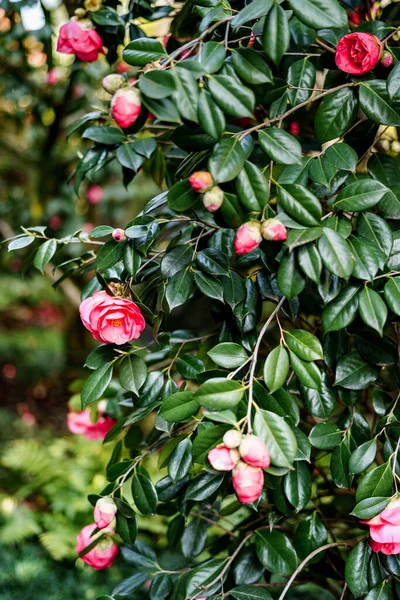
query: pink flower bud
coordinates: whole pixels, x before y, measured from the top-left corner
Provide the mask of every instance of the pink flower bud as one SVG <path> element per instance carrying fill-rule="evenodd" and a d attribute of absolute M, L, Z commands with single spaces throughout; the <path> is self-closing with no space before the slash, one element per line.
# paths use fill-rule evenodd
<path fill-rule="evenodd" d="M 94 205 L 100 203 L 103 198 L 103 188 L 97 185 L 91 185 L 88 189 L 86 195 L 86 196 L 88 203 Z"/>
<path fill-rule="evenodd" d="M 261 468 L 255 468 L 241 461 L 235 466 L 235 467 L 232 473 L 232 481 L 234 489 L 240 502 L 244 504 L 250 504 L 256 501 L 262 493 L 264 481 L 264 475 Z"/>
<path fill-rule="evenodd" d="M 296 121 L 294 121 L 289 124 L 289 133 L 294 136 L 299 136 L 300 134 L 300 124 Z"/>
<path fill-rule="evenodd" d="M 213 186 L 211 189 L 205 192 L 202 199 L 204 207 L 210 212 L 214 212 L 220 208 L 223 202 L 224 197 L 224 193 L 222 189 L 218 186 Z"/>
<path fill-rule="evenodd" d="M 239 447 L 242 440 L 242 434 L 237 430 L 233 429 L 228 431 L 224 434 L 223 441 L 226 447 L 231 448 L 237 448 Z"/>
<path fill-rule="evenodd" d="M 220 444 L 215 448 L 208 452 L 208 459 L 211 465 L 215 470 L 220 471 L 230 471 L 235 467 L 235 463 L 232 459 L 229 448 L 227 448 L 224 444 Z"/>
<path fill-rule="evenodd" d="M 380 62 L 383 67 L 391 67 L 393 63 L 393 58 L 390 52 L 385 51 L 383 54 L 381 59 Z"/>
<path fill-rule="evenodd" d="M 99 499 L 96 503 L 94 511 L 94 519 L 98 528 L 101 529 L 108 527 L 114 518 L 117 512 L 117 507 L 114 501 L 111 497 L 104 497 Z"/>
<path fill-rule="evenodd" d="M 56 85 L 61 79 L 63 74 L 62 70 L 58 67 L 54 67 L 47 73 L 46 82 L 49 85 Z"/>
<path fill-rule="evenodd" d="M 247 253 L 253 250 L 258 247 L 262 240 L 261 229 L 261 224 L 257 221 L 253 220 L 247 222 L 240 226 L 236 233 L 234 244 L 235 250 L 237 254 L 242 254 Z"/>
<path fill-rule="evenodd" d="M 110 74 L 102 79 L 101 84 L 104 90 L 110 94 L 114 94 L 115 92 L 126 84 L 126 79 L 120 74 Z"/>
<path fill-rule="evenodd" d="M 262 440 L 256 436 L 252 435 L 246 435 L 243 439 L 240 445 L 239 450 L 242 459 L 248 464 L 254 467 L 267 468 L 270 464 L 270 457 L 267 448 Z"/>
<path fill-rule="evenodd" d="M 276 241 L 283 241 L 287 239 L 287 232 L 285 226 L 277 219 L 268 219 L 263 221 L 261 225 L 261 232 L 262 236 L 265 240 Z"/>
<path fill-rule="evenodd" d="M 111 114 L 118 125 L 123 129 L 129 128 L 137 119 L 141 110 L 141 102 L 138 93 L 132 88 L 124 87 L 126 88 L 119 89 L 114 95 L 111 101 Z"/>
<path fill-rule="evenodd" d="M 101 570 L 110 567 L 118 554 L 119 550 L 118 546 L 113 542 L 111 538 L 106 539 L 101 541 L 91 550 L 82 556 L 82 560 L 96 570 Z M 97 525 L 93 523 L 84 527 L 79 534 L 77 538 L 76 551 L 79 554 L 97 538 L 105 532 L 97 532 L 99 533 L 93 535 Z M 115 533 L 110 529 L 105 531 L 111 534 Z"/>
<path fill-rule="evenodd" d="M 118 242 L 123 241 L 126 239 L 126 234 L 124 230 L 119 228 L 117 228 L 113 230 L 112 236 L 113 240 Z"/>
<path fill-rule="evenodd" d="M 194 190 L 198 192 L 204 192 L 208 190 L 213 184 L 213 180 L 211 174 L 206 171 L 199 171 L 194 173 L 188 178 L 189 183 Z"/>

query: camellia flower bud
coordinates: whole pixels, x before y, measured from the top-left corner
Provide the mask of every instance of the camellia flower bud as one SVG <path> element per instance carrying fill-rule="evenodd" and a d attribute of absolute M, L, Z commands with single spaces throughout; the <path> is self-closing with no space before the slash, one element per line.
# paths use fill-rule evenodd
<path fill-rule="evenodd" d="M 261 468 L 256 468 L 249 465 L 242 461 L 240 461 L 235 467 L 232 473 L 232 481 L 234 489 L 240 502 L 244 504 L 250 504 L 256 501 L 262 493 L 264 482 L 264 474 Z"/>
<path fill-rule="evenodd" d="M 228 431 L 224 434 L 223 441 L 226 447 L 231 448 L 237 448 L 239 447 L 242 440 L 242 434 L 237 430 L 233 429 Z"/>
<path fill-rule="evenodd" d="M 239 450 L 242 459 L 248 464 L 254 467 L 267 468 L 270 464 L 270 457 L 267 448 L 261 439 L 254 435 L 246 435 L 243 439 L 240 445 Z"/>
<path fill-rule="evenodd" d="M 220 444 L 215 448 L 208 452 L 208 459 L 211 465 L 215 470 L 220 471 L 230 471 L 235 467 L 235 463 L 232 458 L 230 453 L 230 449 L 225 446 L 224 444 Z"/>
<path fill-rule="evenodd" d="M 202 199 L 204 207 L 210 212 L 214 212 L 220 208 L 223 202 L 224 197 L 224 193 L 222 189 L 218 186 L 213 186 L 211 189 L 205 192 Z"/>
<path fill-rule="evenodd" d="M 97 204 L 101 202 L 103 198 L 103 189 L 102 187 L 95 184 L 89 187 L 87 191 L 86 196 L 88 203 L 93 205 Z"/>
<path fill-rule="evenodd" d="M 385 51 L 382 56 L 381 61 L 380 59 L 380 64 L 385 67 L 391 67 L 393 63 L 393 58 L 390 52 Z"/>
<path fill-rule="evenodd" d="M 126 87 L 118 90 L 114 95 L 111 101 L 111 114 L 118 125 L 123 129 L 129 128 L 137 119 L 141 110 L 141 103 L 139 95 L 133 88 Z"/>
<path fill-rule="evenodd" d="M 119 228 L 117 228 L 113 230 L 112 234 L 112 238 L 116 241 L 118 242 L 123 241 L 126 239 L 126 234 L 124 230 Z"/>
<path fill-rule="evenodd" d="M 253 250 L 258 247 L 262 240 L 261 229 L 261 224 L 257 221 L 253 220 L 247 222 L 240 226 L 236 233 L 234 244 L 235 250 L 237 254 L 242 254 L 247 253 Z"/>
<path fill-rule="evenodd" d="M 122 75 L 118 74 L 109 74 L 102 79 L 101 84 L 105 91 L 110 94 L 114 94 L 118 90 L 123 87 L 126 83 L 126 79 Z"/>
<path fill-rule="evenodd" d="M 213 184 L 213 180 L 211 174 L 207 171 L 199 171 L 193 173 L 188 180 L 190 185 L 195 191 L 200 192 L 204 192 L 208 190 Z"/>
<path fill-rule="evenodd" d="M 117 507 L 115 501 L 110 497 L 104 497 L 99 499 L 96 503 L 94 511 L 94 519 L 98 528 L 101 529 L 108 527 L 114 518 L 117 512 Z"/>
<path fill-rule="evenodd" d="M 296 136 L 296 137 L 300 135 L 300 126 L 299 122 L 295 121 L 294 121 L 289 124 L 289 133 L 294 136 Z"/>
<path fill-rule="evenodd" d="M 261 227 L 261 233 L 263 238 L 267 240 L 274 241 L 283 241 L 287 239 L 287 232 L 285 226 L 277 219 L 272 218 L 266 220 L 262 222 Z"/>

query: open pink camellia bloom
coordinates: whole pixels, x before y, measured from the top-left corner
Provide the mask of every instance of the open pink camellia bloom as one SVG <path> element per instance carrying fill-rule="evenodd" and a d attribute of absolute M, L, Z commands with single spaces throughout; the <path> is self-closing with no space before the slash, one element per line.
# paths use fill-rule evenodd
<path fill-rule="evenodd" d="M 110 429 L 115 425 L 116 421 L 110 417 L 100 416 L 98 420 L 94 424 L 91 420 L 90 411 L 91 410 L 87 409 L 80 412 L 70 412 L 67 417 L 67 425 L 70 432 L 76 434 L 80 434 L 90 440 L 103 440 Z"/>
<path fill-rule="evenodd" d="M 335 59 L 337 67 L 344 72 L 355 75 L 362 75 L 372 70 L 378 62 L 382 53 L 382 43 L 376 36 L 370 33 L 362 32 L 354 32 L 343 36 L 339 41 L 337 46 Z"/>
<path fill-rule="evenodd" d="M 253 467 L 242 461 L 239 461 L 232 472 L 232 481 L 234 489 L 240 502 L 244 504 L 250 504 L 256 501 L 262 493 L 264 482 L 264 474 L 261 468 Z"/>
<path fill-rule="evenodd" d="M 257 221 L 253 220 L 248 222 L 247 222 L 240 226 L 236 233 L 234 244 L 235 250 L 237 254 L 242 254 L 247 253 L 253 250 L 258 247 L 262 240 L 261 229 L 261 224 Z"/>
<path fill-rule="evenodd" d="M 254 435 L 247 435 L 242 440 L 239 449 L 240 456 L 246 463 L 254 467 L 268 468 L 270 464 L 270 457 L 267 448 L 261 439 Z"/>
<path fill-rule="evenodd" d="M 220 444 L 215 448 L 208 452 L 208 459 L 211 465 L 215 470 L 220 471 L 229 471 L 233 469 L 235 465 L 234 459 L 234 455 L 232 455 L 231 450 L 224 445 L 225 444 Z"/>
<path fill-rule="evenodd" d="M 400 499 L 390 501 L 388 505 L 380 514 L 364 523 L 369 525 L 371 538 L 370 542 L 373 552 L 381 552 L 387 555 L 400 554 Z"/>
<path fill-rule="evenodd" d="M 104 291 L 98 291 L 82 302 L 79 309 L 81 318 L 84 325 L 92 334 L 96 340 L 106 343 L 112 343 L 117 345 L 121 345 L 131 340 L 139 337 L 145 326 L 145 321 L 138 306 L 129 299 L 120 297 L 114 297 L 110 296 Z"/>
<path fill-rule="evenodd" d="M 99 53 L 104 53 L 102 40 L 100 36 L 92 26 L 90 20 L 85 20 L 79 21 L 71 20 L 60 28 L 59 36 L 57 44 L 57 50 L 62 53 L 73 54 L 83 61 L 93 62 L 97 60 Z"/>
<path fill-rule="evenodd" d="M 118 546 L 110 539 L 106 539 L 99 542 L 100 543 L 86 554 L 81 557 L 83 561 L 96 570 L 101 570 L 110 567 L 118 554 L 119 550 Z M 84 550 L 88 546 L 99 536 L 104 532 L 99 532 L 92 537 L 92 534 L 96 528 L 96 524 L 91 524 L 84 527 L 79 534 L 77 538 L 76 551 L 78 554 Z M 103 531 L 112 534 L 115 532 L 111 529 L 108 529 Z"/>
<path fill-rule="evenodd" d="M 98 528 L 101 529 L 108 527 L 113 520 L 117 512 L 117 505 L 111 497 L 106 496 L 98 499 L 96 503 L 94 511 L 94 519 Z"/>
<path fill-rule="evenodd" d="M 133 88 L 122 88 L 115 93 L 111 101 L 111 112 L 112 116 L 118 125 L 123 129 L 129 128 L 137 119 L 141 111 L 141 102 L 138 94 Z"/>

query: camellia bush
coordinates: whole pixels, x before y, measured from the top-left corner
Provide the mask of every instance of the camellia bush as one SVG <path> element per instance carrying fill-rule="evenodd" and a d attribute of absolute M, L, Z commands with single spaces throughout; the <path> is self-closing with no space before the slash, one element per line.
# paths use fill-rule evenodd
<path fill-rule="evenodd" d="M 88 374 L 81 390 L 81 403 L 70 423 L 103 423 L 112 404 L 114 418 L 104 440 L 115 444 L 107 470 L 108 485 L 90 497 L 95 517 L 78 535 L 77 553 L 96 570 L 111 566 L 119 551 L 132 568 L 132 575 L 117 586 L 106 598 L 281 600 L 285 598 L 390 600 L 400 597 L 400 407 L 399 401 L 400 295 L 400 175 L 396 126 L 400 127 L 399 3 L 325 0 L 187 0 L 181 4 L 87 0 L 58 31 L 57 51 L 75 55 L 75 69 L 85 68 L 85 62 L 108 61 L 110 69 L 102 84 L 110 99 L 74 123 L 84 139 L 74 178 L 75 191 L 113 160 L 120 165 L 123 182 L 128 185 L 146 162 L 161 191 L 133 221 L 112 227 L 105 222 L 88 233 L 78 231 L 60 239 L 48 238 L 46 229 L 24 223 L 23 232 L 9 242 L 9 250 L 30 246 L 25 266 L 42 270 L 50 260 L 57 265 L 57 249 L 69 244 L 81 244 L 82 254 L 59 266 L 67 277 L 88 276 L 80 308 L 81 323 L 99 343 L 86 359 Z M 141 538 L 140 515 L 155 515 L 167 528 L 167 536 Z M 147 37 L 158 21 L 169 26 L 168 36 Z M 134 77 L 116 71 L 115 64 L 121 58 L 134 69 Z"/>

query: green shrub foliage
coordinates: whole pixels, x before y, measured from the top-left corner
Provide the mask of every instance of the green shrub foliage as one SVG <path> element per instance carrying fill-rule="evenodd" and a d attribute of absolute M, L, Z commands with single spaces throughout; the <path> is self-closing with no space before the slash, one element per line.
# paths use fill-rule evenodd
<path fill-rule="evenodd" d="M 74 178 L 75 193 L 112 161 L 118 163 L 126 186 L 145 165 L 160 190 L 131 223 L 111 223 L 126 232 L 118 242 L 110 223 L 60 239 L 49 239 L 44 228 L 27 227 L 8 243 L 10 251 L 29 246 L 27 264 L 42 271 L 50 260 L 56 265 L 59 247 L 72 243 L 83 249 L 64 268 L 64 277 L 86 274 L 82 301 L 99 290 L 134 300 L 148 324 L 140 338 L 121 345 L 103 344 L 87 357 L 87 378 L 81 392 L 83 408 L 107 397 L 119 405 L 119 421 L 105 438 L 115 446 L 107 468 L 108 486 L 89 498 L 93 505 L 99 496 L 112 495 L 117 504 L 116 538 L 133 573 L 109 594 L 118 599 L 141 590 L 141 597 L 156 600 L 307 598 L 399 598 L 400 554 L 371 551 L 365 521 L 379 515 L 397 494 L 400 471 L 399 434 L 400 255 L 399 251 L 400 185 L 397 132 L 400 122 L 399 10 L 396 2 L 375 3 L 329 0 L 231 0 L 188 0 L 180 5 L 133 2 L 126 8 L 108 0 L 87 14 L 103 41 L 111 74 L 120 51 L 136 80 L 122 85 L 139 93 L 141 108 L 138 118 L 127 128 L 117 127 L 106 101 L 75 123 L 83 138 Z M 272 463 L 264 472 L 264 489 L 256 502 L 243 506 L 234 494 L 231 474 L 214 470 L 206 457 L 230 428 L 254 433 L 266 443 Z M 340 39 L 351 31 L 366 35 L 384 54 L 365 72 L 349 74 L 337 68 L 334 54 Z M 241 224 L 275 218 L 287 228 L 287 241 L 262 240 L 250 252 L 235 253 L 234 237 Z M 205 197 L 188 183 L 191 174 L 206 170 L 223 193 L 222 205 L 214 212 L 207 211 Z M 157 535 L 141 538 L 140 515 L 158 515 L 168 532 L 157 544 Z M 168 19 L 170 38 L 146 36 Z M 169 558 L 160 560 L 160 547 L 167 545 Z"/>

